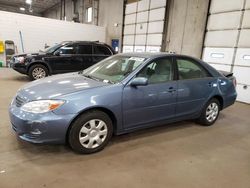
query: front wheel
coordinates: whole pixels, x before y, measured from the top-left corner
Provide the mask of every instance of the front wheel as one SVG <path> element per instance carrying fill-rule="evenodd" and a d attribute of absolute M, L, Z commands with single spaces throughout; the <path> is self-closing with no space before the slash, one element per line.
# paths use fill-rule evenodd
<path fill-rule="evenodd" d="M 36 64 L 36 65 L 31 66 L 28 73 L 31 80 L 35 80 L 43 78 L 47 76 L 48 76 L 48 70 L 45 66 L 40 64 Z"/>
<path fill-rule="evenodd" d="M 108 143 L 113 133 L 113 125 L 111 120 L 107 114 L 101 111 L 93 110 L 95 111 L 90 111 L 85 113 L 80 116 L 74 121 L 70 130 L 68 140 L 70 145 L 73 150 L 79 153 L 89 154 L 92 153 L 97 152 L 103 149 Z"/>
<path fill-rule="evenodd" d="M 210 100 L 209 100 L 203 109 L 201 115 L 198 120 L 198 124 L 199 123 L 202 125 L 209 126 L 213 124 L 214 124 L 217 119 L 219 115 L 220 109 L 220 104 L 218 100 L 214 98 Z"/>

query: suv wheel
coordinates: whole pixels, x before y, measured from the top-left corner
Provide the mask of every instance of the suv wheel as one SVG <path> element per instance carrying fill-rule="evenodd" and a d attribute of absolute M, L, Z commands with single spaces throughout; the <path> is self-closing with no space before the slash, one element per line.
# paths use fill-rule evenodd
<path fill-rule="evenodd" d="M 48 76 L 48 70 L 44 65 L 38 64 L 36 65 L 31 66 L 28 73 L 31 80 L 35 80 L 43 78 Z"/>
<path fill-rule="evenodd" d="M 69 132 L 69 135 L 68 140 L 71 147 L 74 151 L 81 153 L 88 154 L 100 151 L 101 150 L 107 145 L 112 136 L 113 132 L 113 125 L 111 120 L 107 114 L 101 111 L 99 111 L 93 110 L 95 111 L 90 111 L 79 116 L 73 124 Z"/>
<path fill-rule="evenodd" d="M 198 123 L 203 124 L 201 125 L 209 126 L 213 124 L 214 124 L 214 123 L 217 119 L 219 115 L 220 109 L 220 104 L 218 100 L 214 98 L 210 100 L 209 100 L 203 109 L 201 115 L 198 120 Z"/>

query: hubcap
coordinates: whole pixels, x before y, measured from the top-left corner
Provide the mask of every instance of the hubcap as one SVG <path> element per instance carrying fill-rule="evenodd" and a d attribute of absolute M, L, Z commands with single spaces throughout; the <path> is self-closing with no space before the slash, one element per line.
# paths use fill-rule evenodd
<path fill-rule="evenodd" d="M 40 79 L 45 77 L 46 75 L 46 73 L 44 69 L 39 67 L 35 68 L 32 72 L 32 76 L 35 78 L 33 79 Z"/>
<path fill-rule="evenodd" d="M 97 147 L 101 145 L 105 140 L 107 136 L 108 131 L 106 123 L 104 121 L 97 119 L 92 119 L 83 125 L 79 133 L 79 140 L 81 144 L 83 147 L 92 149 Z"/>
<path fill-rule="evenodd" d="M 208 122 L 212 122 L 217 118 L 219 110 L 218 104 L 216 103 L 212 103 L 207 107 L 206 112 L 206 118 Z"/>

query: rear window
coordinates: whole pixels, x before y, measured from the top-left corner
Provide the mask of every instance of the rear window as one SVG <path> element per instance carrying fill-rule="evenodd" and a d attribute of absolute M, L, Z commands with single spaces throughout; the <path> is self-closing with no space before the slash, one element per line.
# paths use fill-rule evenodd
<path fill-rule="evenodd" d="M 111 51 L 106 47 L 104 46 L 94 46 L 94 54 L 103 55 L 112 55 Z"/>

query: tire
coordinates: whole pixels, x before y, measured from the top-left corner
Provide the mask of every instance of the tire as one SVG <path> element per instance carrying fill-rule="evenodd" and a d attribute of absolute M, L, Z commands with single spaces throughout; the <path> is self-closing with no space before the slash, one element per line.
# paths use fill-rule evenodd
<path fill-rule="evenodd" d="M 70 146 L 75 152 L 85 154 L 89 154 L 94 153 L 100 151 L 107 145 L 113 134 L 113 125 L 112 121 L 109 116 L 105 113 L 101 111 L 95 110 L 93 110 L 85 113 L 79 116 L 73 123 L 69 131 L 68 138 L 68 142 Z"/>
<path fill-rule="evenodd" d="M 215 98 L 213 98 L 208 101 L 203 109 L 201 114 L 197 121 L 200 124 L 206 126 L 210 126 L 214 124 L 218 117 L 220 112 L 221 107 L 219 101 Z"/>
<path fill-rule="evenodd" d="M 43 78 L 48 76 L 48 70 L 44 65 L 40 64 L 36 64 L 36 65 L 31 66 L 29 69 L 28 73 L 29 77 L 31 80 L 35 80 Z"/>

